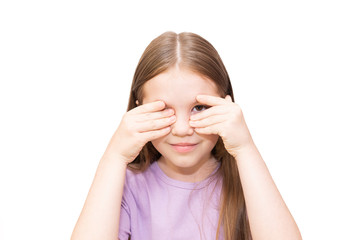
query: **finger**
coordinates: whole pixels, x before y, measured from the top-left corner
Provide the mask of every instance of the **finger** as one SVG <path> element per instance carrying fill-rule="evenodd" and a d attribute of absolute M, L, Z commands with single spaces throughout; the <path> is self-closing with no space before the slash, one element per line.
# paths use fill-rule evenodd
<path fill-rule="evenodd" d="M 215 115 L 208 117 L 201 120 L 195 121 L 190 120 L 189 123 L 190 126 L 193 127 L 197 128 L 200 127 L 206 127 L 215 124 L 223 122 L 227 120 L 229 118 L 225 115 Z"/>
<path fill-rule="evenodd" d="M 144 104 L 134 108 L 135 109 L 129 110 L 133 113 L 136 114 L 140 113 L 153 112 L 159 111 L 165 108 L 165 103 L 162 101 L 154 101 L 156 102 L 152 102 Z"/>
<path fill-rule="evenodd" d="M 220 135 L 219 126 L 219 124 L 215 124 L 210 126 L 200 128 L 196 128 L 194 129 L 197 133 L 202 134 L 215 134 Z"/>
<path fill-rule="evenodd" d="M 226 106 L 222 105 L 221 106 L 217 106 L 211 107 L 199 113 L 194 114 L 190 116 L 190 120 L 200 120 L 208 117 L 212 115 L 219 115 L 226 114 L 228 112 L 228 108 Z"/>
<path fill-rule="evenodd" d="M 165 109 L 161 111 L 155 112 L 149 112 L 140 114 L 137 116 L 136 117 L 136 121 L 138 122 L 142 122 L 152 120 L 169 117 L 173 115 L 174 115 L 174 110 L 169 108 L 170 109 Z"/>
<path fill-rule="evenodd" d="M 171 125 L 172 124 L 176 121 L 176 117 L 177 116 L 173 115 L 165 118 L 150 120 L 139 123 L 138 124 L 137 132 L 145 132 L 149 131 L 158 130 L 166 127 Z"/>
<path fill-rule="evenodd" d="M 171 127 L 169 126 L 158 130 L 156 130 L 150 131 L 142 133 L 143 134 L 145 139 L 147 139 L 147 141 L 151 141 L 166 135 L 170 133 L 171 129 Z"/>
<path fill-rule="evenodd" d="M 215 96 L 207 95 L 197 95 L 197 97 L 196 98 L 199 103 L 203 103 L 207 105 L 213 106 L 222 105 L 228 103 L 228 101 L 223 98 Z"/>

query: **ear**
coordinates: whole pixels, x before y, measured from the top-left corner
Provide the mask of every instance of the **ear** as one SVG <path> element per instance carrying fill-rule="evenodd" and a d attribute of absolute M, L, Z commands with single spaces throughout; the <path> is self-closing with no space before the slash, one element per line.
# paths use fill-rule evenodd
<path fill-rule="evenodd" d="M 136 105 L 139 106 L 139 102 L 140 101 L 136 100 Z"/>

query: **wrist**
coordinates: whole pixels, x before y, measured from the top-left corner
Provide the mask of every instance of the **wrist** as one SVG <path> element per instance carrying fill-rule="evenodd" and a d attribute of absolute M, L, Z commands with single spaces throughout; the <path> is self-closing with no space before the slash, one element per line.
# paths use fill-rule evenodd
<path fill-rule="evenodd" d="M 255 144 L 252 140 L 250 143 L 244 144 L 240 147 L 239 147 L 234 155 L 235 159 L 238 161 L 243 158 L 249 156 L 249 154 L 251 154 L 257 151 L 257 149 Z"/>
<path fill-rule="evenodd" d="M 127 167 L 127 164 L 132 161 L 127 159 L 123 156 L 116 153 L 109 152 L 105 152 L 102 158 L 104 161 L 109 162 L 114 162 L 123 166 L 123 167 Z"/>

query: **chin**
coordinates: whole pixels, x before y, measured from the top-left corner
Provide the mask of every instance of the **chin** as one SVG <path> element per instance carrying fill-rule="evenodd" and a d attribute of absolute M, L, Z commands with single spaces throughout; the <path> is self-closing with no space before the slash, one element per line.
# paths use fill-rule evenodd
<path fill-rule="evenodd" d="M 199 157 L 191 156 L 176 156 L 162 155 L 162 156 L 167 163 L 171 163 L 171 165 L 173 165 L 179 168 L 192 168 L 201 162 L 202 159 L 199 159 Z"/>

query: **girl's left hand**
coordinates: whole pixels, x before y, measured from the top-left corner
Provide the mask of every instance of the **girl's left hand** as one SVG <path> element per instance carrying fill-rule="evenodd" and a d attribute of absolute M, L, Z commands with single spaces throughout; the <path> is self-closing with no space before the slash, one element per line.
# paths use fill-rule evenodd
<path fill-rule="evenodd" d="M 244 146 L 245 147 L 253 143 L 251 135 L 245 122 L 241 107 L 232 101 L 230 96 L 228 95 L 224 98 L 207 95 L 198 95 L 196 98 L 198 102 L 211 107 L 199 113 L 192 115 L 189 123 L 191 127 L 194 127 L 196 132 L 200 134 L 217 134 L 222 138 L 226 150 L 235 158 Z"/>

